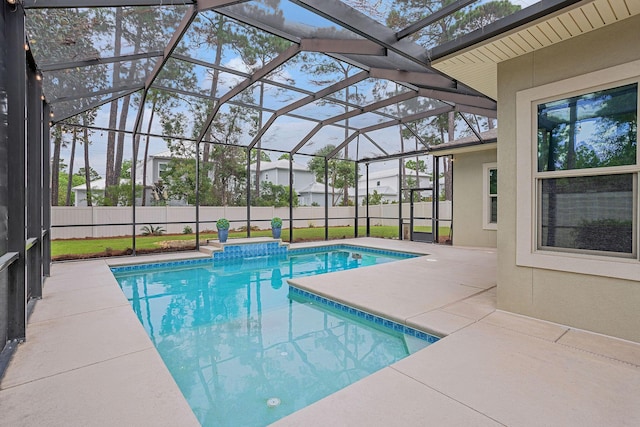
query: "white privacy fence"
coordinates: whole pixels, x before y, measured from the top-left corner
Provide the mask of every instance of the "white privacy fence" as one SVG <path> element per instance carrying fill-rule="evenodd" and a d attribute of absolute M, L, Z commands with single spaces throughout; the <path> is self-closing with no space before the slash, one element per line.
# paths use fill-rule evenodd
<path fill-rule="evenodd" d="M 379 205 L 369 205 L 369 215 L 371 219 L 371 225 L 393 226 L 398 225 L 398 217 L 399 209 L 398 204 L 383 204 Z M 432 202 L 421 202 L 414 204 L 414 217 L 419 218 L 432 218 Z M 439 218 L 444 219 L 451 219 L 452 205 L 450 201 L 441 201 L 439 204 Z M 402 216 L 405 221 L 409 221 L 410 213 L 410 203 L 402 203 Z M 362 219 L 366 217 L 366 207 L 359 206 L 359 215 L 361 219 L 361 224 L 363 226 Z M 416 222 L 422 222 L 426 224 L 426 220 Z"/>
<path fill-rule="evenodd" d="M 133 211 L 131 207 L 51 207 L 52 239 L 128 236 L 132 234 Z M 195 232 L 196 210 L 193 206 L 181 207 L 164 206 L 160 207 L 136 207 L 136 234 L 141 234 L 144 225 L 160 226 L 169 234 L 182 233 L 187 226 Z M 246 227 L 247 207 L 200 207 L 200 230 L 216 230 L 215 221 L 220 218 L 227 218 L 231 223 L 231 228 Z M 293 209 L 293 228 L 324 227 L 325 207 L 298 207 Z M 270 228 L 270 219 L 276 216 L 283 218 L 285 228 L 289 227 L 289 208 L 259 207 L 251 207 L 251 226 L 266 229 Z M 393 226 L 398 224 L 398 204 L 387 204 L 385 205 L 370 205 L 369 210 L 372 225 L 386 225 Z M 329 226 L 353 226 L 355 218 L 355 207 L 329 207 Z M 431 217 L 431 202 L 422 202 L 414 204 L 414 216 L 419 217 Z M 451 202 L 440 202 L 440 218 L 450 218 Z M 365 226 L 366 207 L 358 206 L 359 225 Z M 402 208 L 403 218 L 409 220 L 409 203 L 404 203 Z"/>

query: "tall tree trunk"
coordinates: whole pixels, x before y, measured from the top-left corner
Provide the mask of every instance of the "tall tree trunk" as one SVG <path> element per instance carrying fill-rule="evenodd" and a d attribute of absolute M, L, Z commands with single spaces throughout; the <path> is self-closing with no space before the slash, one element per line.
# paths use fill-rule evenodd
<path fill-rule="evenodd" d="M 132 98 L 131 95 L 127 95 L 123 100 L 122 109 L 120 114 L 119 127 L 120 132 L 118 133 L 116 153 L 114 165 L 114 173 L 116 181 L 115 185 L 119 185 L 122 172 L 122 166 L 124 147 L 125 134 L 126 126 L 130 104 Z M 134 54 L 140 53 L 141 47 L 141 34 L 143 30 L 141 22 L 139 20 L 136 30 L 136 36 L 134 47 Z M 128 74 L 125 81 L 125 84 L 129 84 L 133 82 L 137 70 L 135 62 L 132 62 L 130 66 Z M 137 159 L 133 159 L 132 164 L 132 168 L 135 167 Z M 139 108 L 144 108 L 144 105 L 140 105 Z M 135 185 L 133 181 L 131 185 Z"/>
<path fill-rule="evenodd" d="M 445 200 L 452 200 L 453 191 L 452 184 L 453 174 L 451 160 L 449 157 L 443 157 L 443 166 L 445 194 Z M 455 112 L 448 112 L 447 131 L 447 142 L 453 141 L 455 138 Z"/>
<path fill-rule="evenodd" d="M 343 195 L 343 206 L 348 206 L 349 204 L 349 198 L 348 191 L 350 183 L 349 184 L 348 176 L 344 176 Z M 345 161 L 348 157 L 348 143 L 345 147 L 344 151 L 344 155 Z"/>
<path fill-rule="evenodd" d="M 420 180 L 420 169 L 419 156 L 416 156 L 415 160 L 416 162 L 416 168 L 415 172 L 416 176 L 416 187 L 421 188 L 422 186 Z M 419 193 L 418 196 L 419 199 L 421 197 Z"/>
<path fill-rule="evenodd" d="M 261 139 L 257 141 L 256 149 L 256 153 L 255 190 L 255 197 L 258 198 L 260 197 L 260 180 L 261 158 Z M 260 84 L 260 90 L 259 103 L 260 107 L 258 119 L 259 120 L 258 127 L 258 131 L 262 128 L 263 120 L 263 113 L 262 108 L 264 100 L 264 84 L 262 81 Z M 248 177 L 249 181 L 250 183 L 250 177 Z M 292 183 L 289 184 L 292 185 Z"/>
<path fill-rule="evenodd" d="M 91 176 L 90 172 L 91 170 L 90 164 L 89 147 L 89 135 L 86 121 L 86 117 L 87 116 L 83 115 L 83 121 L 85 126 L 83 130 L 84 134 L 83 136 L 84 144 L 84 156 L 85 174 L 86 192 L 86 196 L 87 206 L 92 206 Z"/>
<path fill-rule="evenodd" d="M 344 180 L 343 191 L 343 195 L 342 206 L 348 206 L 348 193 L 349 183 L 346 176 Z M 349 89 L 348 85 L 345 89 L 346 102 L 345 107 L 345 113 L 348 113 L 349 95 Z M 345 142 L 349 136 L 349 121 L 348 117 L 345 121 Z M 344 148 L 344 159 L 346 160 L 348 157 L 348 143 Z M 345 68 L 344 73 L 345 79 L 348 78 L 348 70 Z"/>
<path fill-rule="evenodd" d="M 142 195 L 141 205 L 146 207 L 146 197 L 147 175 L 147 171 L 148 157 L 150 138 L 149 133 L 150 135 L 153 119 L 154 119 L 156 104 L 157 106 L 157 98 L 154 96 L 153 100 L 150 117 L 148 125 L 146 138 L 145 143 L 145 147 L 143 159 L 142 188 L 143 188 Z M 133 164 L 132 168 L 136 166 Z"/>
<path fill-rule="evenodd" d="M 407 187 L 406 172 L 406 166 L 405 159 L 402 159 L 402 179 L 401 184 L 402 188 L 399 193 L 399 201 L 401 204 L 403 200 L 407 201 L 409 197 L 409 193 L 406 189 Z M 405 152 L 404 142 L 404 138 L 402 130 L 402 125 L 398 125 L 401 149 L 401 153 Z M 396 103 L 396 109 L 398 117 L 401 117 L 399 104 Z M 395 84 L 396 90 L 396 95 L 398 92 L 398 83 Z"/>
<path fill-rule="evenodd" d="M 72 142 L 70 158 L 68 170 L 68 179 L 66 193 L 66 201 L 65 206 L 71 206 L 71 191 L 73 184 L 72 185 L 73 180 L 74 164 L 76 147 L 77 143 L 77 129 L 75 126 L 72 131 Z"/>
<path fill-rule="evenodd" d="M 453 141 L 455 137 L 455 113 L 456 112 L 452 111 L 448 113 L 447 128 L 447 142 Z"/>
<path fill-rule="evenodd" d="M 119 185 L 122 172 L 122 166 L 124 146 L 125 134 L 127 118 L 129 110 L 129 105 L 132 97 L 128 95 L 123 98 L 123 102 L 120 114 L 119 124 L 118 128 L 120 132 L 118 132 L 116 149 L 114 165 L 114 172 L 116 179 L 115 185 Z"/>
<path fill-rule="evenodd" d="M 401 191 L 399 195 L 400 199 L 400 202 L 408 200 L 409 196 L 409 192 L 407 189 L 407 181 L 406 166 L 406 162 L 404 158 L 402 160 L 402 178 L 401 183 L 402 187 Z M 399 127 L 401 151 L 403 154 L 405 151 L 405 143 L 401 125 L 397 126 Z"/>
<path fill-rule="evenodd" d="M 110 201 L 114 204 L 115 195 L 111 188 L 118 184 L 119 178 L 115 172 L 116 140 L 116 136 L 115 131 L 111 130 L 108 134 L 107 143 L 105 184 L 105 199 Z M 118 7 L 116 10 L 114 30 L 114 57 L 118 57 L 121 53 L 122 24 L 123 18 L 122 8 Z M 109 120 L 109 129 L 115 129 L 117 124 L 118 114 L 118 104 L 119 100 L 115 100 L 111 102 Z M 120 71 L 121 67 L 119 62 L 113 63 L 113 86 L 117 88 L 120 84 Z"/>
<path fill-rule="evenodd" d="M 60 154 L 62 142 L 62 133 L 59 126 L 56 126 L 53 131 L 54 137 L 54 147 L 52 161 L 51 184 L 51 206 L 58 206 L 59 202 L 59 184 L 60 162 Z"/>
<path fill-rule="evenodd" d="M 215 65 L 221 65 L 222 51 L 224 32 L 224 17 L 220 14 L 217 21 L 216 36 L 216 46 Z M 216 96 L 220 73 L 218 68 L 214 68 L 212 76 L 212 80 L 210 90 L 210 95 L 213 100 Z M 211 144 L 205 143 L 203 147 L 203 152 L 202 165 L 206 167 L 202 170 L 208 170 L 207 164 L 211 162 L 210 161 Z M 208 139 L 213 140 L 213 126 L 210 126 L 208 134 Z M 203 177 L 201 173 L 200 180 L 206 179 L 206 171 Z M 212 192 L 215 200 L 215 184 L 212 189 Z M 247 191 L 250 191 L 250 185 L 249 187 Z"/>
<path fill-rule="evenodd" d="M 474 114 L 473 117 L 474 117 L 474 121 L 476 125 L 476 129 L 478 133 L 480 133 L 482 132 L 480 123 L 478 119 L 478 116 Z"/>

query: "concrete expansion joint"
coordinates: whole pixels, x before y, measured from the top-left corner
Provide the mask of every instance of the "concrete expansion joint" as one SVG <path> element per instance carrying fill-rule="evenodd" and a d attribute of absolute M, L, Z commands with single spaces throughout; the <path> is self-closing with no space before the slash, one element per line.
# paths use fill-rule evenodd
<path fill-rule="evenodd" d="M 515 329 L 489 323 L 490 326 L 496 327 L 507 330 L 517 333 L 549 343 L 556 344 L 560 345 L 566 348 L 570 348 L 578 351 L 596 356 L 613 361 L 630 366 L 636 368 L 640 368 L 640 365 L 618 359 L 595 352 L 590 351 L 582 348 L 565 344 L 558 341 L 567 333 L 572 329 L 567 329 L 562 335 L 555 340 L 551 340 L 547 339 L 537 336 L 529 334 L 520 330 Z"/>
<path fill-rule="evenodd" d="M 406 377 L 421 384 L 426 387 L 443 396 L 462 405 L 475 412 L 481 415 L 490 419 L 500 425 L 507 427 L 507 425 L 501 422 L 489 415 L 469 405 L 462 401 L 455 398 L 432 386 L 409 375 L 404 372 L 397 370 L 392 364 L 389 368 Z"/>
<path fill-rule="evenodd" d="M 571 329 L 568 329 L 566 330 L 553 342 L 558 343 L 558 341 L 564 337 L 570 330 Z"/>
<path fill-rule="evenodd" d="M 616 362 L 636 369 L 640 369 L 640 365 L 630 362 L 622 360 L 595 352 L 587 350 L 586 349 L 570 345 L 558 342 L 555 343 L 564 347 L 572 349 L 577 351 L 595 356 L 606 359 L 610 361 Z"/>
<path fill-rule="evenodd" d="M 40 299 L 46 302 L 47 298 L 53 295 L 58 294 L 64 294 L 76 292 L 80 290 L 85 290 L 103 288 L 106 286 L 112 286 L 112 283 L 97 284 L 79 288 L 64 290 L 58 290 L 53 288 L 59 283 L 64 283 L 64 280 L 60 280 L 56 281 L 47 282 L 47 286 L 43 287 L 44 294 L 46 295 Z M 117 283 L 114 279 L 114 283 L 118 284 Z"/>
<path fill-rule="evenodd" d="M 57 316 L 54 318 L 46 319 L 38 321 L 30 321 L 28 326 L 36 326 L 50 322 L 56 320 L 64 319 L 73 318 L 77 316 L 109 310 L 116 308 L 123 307 L 129 307 L 128 301 L 124 303 L 122 303 L 106 307 L 102 307 L 97 309 Z"/>
<path fill-rule="evenodd" d="M 97 361 L 70 369 L 58 372 L 53 374 L 32 379 L 5 387 L 0 387 L 0 391 L 5 391 L 28 384 L 38 382 L 47 379 L 52 378 L 72 372 L 80 370 L 124 357 L 153 349 L 155 350 L 154 346 L 150 346 L 150 347 L 126 353 L 105 359 L 103 360 Z"/>
<path fill-rule="evenodd" d="M 492 323 L 486 323 L 490 326 L 494 327 L 499 328 L 513 332 L 532 338 L 549 343 L 553 343 L 552 344 L 556 343 L 556 341 L 527 333 L 522 331 L 521 329 L 510 328 L 505 326 L 499 325 Z"/>
<path fill-rule="evenodd" d="M 475 293 L 461 300 L 455 302 L 451 304 L 448 305 L 450 305 L 454 304 L 458 302 L 464 302 L 487 292 L 488 292 L 497 287 L 497 285 L 494 285 L 488 288 L 480 288 L 477 286 L 472 285 L 468 285 L 464 283 L 460 283 L 461 286 L 464 286 L 478 289 L 478 292 Z"/>

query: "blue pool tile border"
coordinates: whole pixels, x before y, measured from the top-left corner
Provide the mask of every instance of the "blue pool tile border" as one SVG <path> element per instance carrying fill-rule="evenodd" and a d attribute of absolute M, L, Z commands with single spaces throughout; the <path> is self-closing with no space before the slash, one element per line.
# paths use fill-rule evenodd
<path fill-rule="evenodd" d="M 136 264 L 121 266 L 110 266 L 110 270 L 114 273 L 136 271 L 181 266 L 189 266 L 205 264 L 212 264 L 212 258 L 199 258 L 197 259 L 174 261 L 158 262 L 154 263 Z"/>
<path fill-rule="evenodd" d="M 339 249 L 355 251 L 359 251 L 365 253 L 393 256 L 401 258 L 413 258 L 422 255 L 413 253 L 398 251 L 379 249 L 355 245 L 339 244 L 335 244 L 333 245 L 327 245 L 302 248 L 290 249 L 289 253 L 297 254 L 302 253 L 310 253 L 318 251 L 334 249 Z"/>
<path fill-rule="evenodd" d="M 398 257 L 407 259 L 416 257 L 421 255 L 412 253 L 372 248 L 353 245 L 337 244 L 333 244 L 303 248 L 289 249 L 287 245 L 283 245 L 279 242 L 269 242 L 265 243 L 230 245 L 225 245 L 222 251 L 214 252 L 211 258 L 203 258 L 175 261 L 170 261 L 120 266 L 110 266 L 112 273 L 117 273 L 185 266 L 206 265 L 215 262 L 236 261 L 248 258 L 273 255 L 282 256 L 309 253 L 330 250 L 347 250 L 365 253 Z"/>
<path fill-rule="evenodd" d="M 399 323 L 355 308 L 324 297 L 307 291 L 294 286 L 290 284 L 289 289 L 290 294 L 296 295 L 332 308 L 384 327 L 420 339 L 429 343 L 436 343 L 440 338 Z"/>
<path fill-rule="evenodd" d="M 275 242 L 260 243 L 233 245 L 225 245 L 222 251 L 214 252 L 212 256 L 214 261 L 221 261 L 234 260 L 259 256 L 278 255 L 286 255 L 289 247 L 282 245 L 277 241 Z"/>

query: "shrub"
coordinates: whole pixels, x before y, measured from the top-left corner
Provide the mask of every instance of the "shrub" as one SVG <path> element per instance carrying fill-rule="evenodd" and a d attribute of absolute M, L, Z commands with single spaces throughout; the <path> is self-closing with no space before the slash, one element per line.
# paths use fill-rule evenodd
<path fill-rule="evenodd" d="M 220 230 L 228 230 L 230 226 L 230 225 L 229 221 L 225 218 L 221 218 L 217 220 L 216 225 L 217 229 Z"/>
<path fill-rule="evenodd" d="M 189 226 L 185 226 L 183 229 L 183 234 L 192 234 L 193 232 L 192 228 Z"/>
<path fill-rule="evenodd" d="M 162 235 L 165 231 L 161 226 L 154 226 L 150 224 L 151 225 L 143 226 L 141 230 L 141 234 L 144 236 L 150 236 L 148 235 L 158 236 Z"/>
<path fill-rule="evenodd" d="M 282 219 L 278 217 L 274 217 L 271 221 L 271 227 L 274 228 L 281 228 L 282 226 Z"/>

